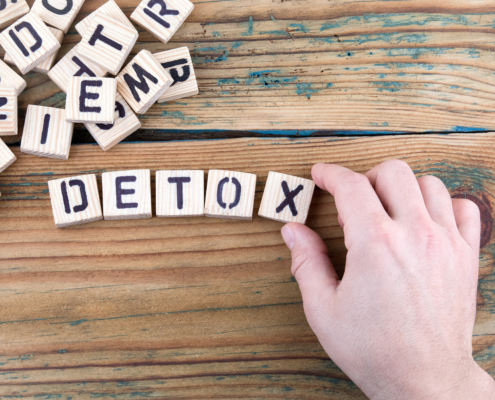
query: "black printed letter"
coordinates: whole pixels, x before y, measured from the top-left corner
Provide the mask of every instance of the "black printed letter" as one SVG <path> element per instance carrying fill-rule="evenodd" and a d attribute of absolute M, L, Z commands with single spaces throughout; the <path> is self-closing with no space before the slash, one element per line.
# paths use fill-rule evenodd
<path fill-rule="evenodd" d="M 229 205 L 229 209 L 233 209 L 234 208 L 240 203 L 242 188 L 240 182 L 234 177 L 233 179 L 232 177 L 232 182 L 236 188 L 235 197 L 234 201 Z M 229 182 L 229 178 L 225 176 L 219 183 L 217 190 L 217 201 L 220 206 L 225 209 L 227 205 L 223 201 L 223 188 L 225 184 Z"/>
<path fill-rule="evenodd" d="M 184 82 L 188 80 L 190 76 L 190 65 L 184 65 L 188 63 L 187 59 L 180 59 L 171 62 L 161 63 L 162 67 L 169 70 L 169 72 L 173 80 L 172 86 L 179 82 Z M 179 65 L 183 65 L 182 67 L 182 75 L 179 75 L 177 68 L 171 68 Z"/>
<path fill-rule="evenodd" d="M 116 106 L 115 111 L 118 112 L 119 116 L 118 118 L 124 118 L 126 115 L 124 107 L 120 102 L 116 101 Z M 98 128 L 99 128 L 103 130 L 109 130 L 115 125 L 113 124 L 96 124 Z"/>
<path fill-rule="evenodd" d="M 294 191 L 290 191 L 290 190 L 286 181 L 283 181 L 281 185 L 286 199 L 276 208 L 276 212 L 279 213 L 288 205 L 293 216 L 298 216 L 298 211 L 294 202 L 295 197 L 304 189 L 304 185 L 299 185 Z"/>
<path fill-rule="evenodd" d="M 8 99 L 5 97 L 0 97 L 0 108 L 7 104 L 8 103 Z M 7 115 L 5 114 L 0 114 L 0 120 L 5 120 L 7 119 Z"/>
<path fill-rule="evenodd" d="M 27 29 L 35 41 L 35 43 L 30 48 L 31 51 L 34 52 L 40 48 L 41 48 L 43 42 L 41 38 L 37 32 L 34 28 L 30 22 L 24 21 L 16 26 L 15 29 L 18 33 L 23 29 Z M 14 32 L 13 30 L 9 30 L 9 34 L 11 38 L 17 46 L 21 51 L 25 57 L 29 57 L 29 52 Z"/>
<path fill-rule="evenodd" d="M 103 35 L 102 32 L 104 28 L 104 26 L 100 24 L 99 24 L 96 29 L 89 41 L 90 46 L 95 46 L 96 41 L 99 40 L 114 48 L 119 51 L 123 49 L 122 45 Z"/>
<path fill-rule="evenodd" d="M 82 201 L 81 205 L 74 206 L 73 210 L 75 214 L 76 213 L 86 210 L 89 204 L 88 203 L 85 185 L 83 181 L 78 179 L 68 181 L 70 187 L 77 186 L 79 187 Z M 64 205 L 65 211 L 68 215 L 71 213 L 70 203 L 67 191 L 67 186 L 65 180 L 61 184 L 61 188 Z"/>
<path fill-rule="evenodd" d="M 136 182 L 137 178 L 136 176 L 124 176 L 116 178 L 116 187 L 117 207 L 118 209 L 137 208 L 139 204 L 135 203 L 122 203 L 122 196 L 135 194 L 135 189 L 124 189 L 121 187 L 122 183 L 127 182 Z"/>
<path fill-rule="evenodd" d="M 179 210 L 183 210 L 183 183 L 188 183 L 192 180 L 191 179 L 190 177 L 168 177 L 168 182 L 172 184 L 175 183 L 177 184 L 177 206 Z"/>
<path fill-rule="evenodd" d="M 101 96 L 97 93 L 91 93 L 86 91 L 87 87 L 102 87 L 103 83 L 100 79 L 100 81 L 81 81 L 81 88 L 79 100 L 79 112 L 90 112 L 101 113 L 101 107 L 87 107 L 85 103 L 86 99 L 96 100 Z"/>
<path fill-rule="evenodd" d="M 143 69 L 140 65 L 134 63 L 132 66 L 140 82 L 137 81 L 128 74 L 127 73 L 124 75 L 124 79 L 129 87 L 134 98 L 138 103 L 141 100 L 136 88 L 140 89 L 143 93 L 148 94 L 150 89 L 147 82 L 145 78 L 148 78 L 152 83 L 157 84 L 159 80 L 154 76 L 148 72 Z"/>
<path fill-rule="evenodd" d="M 50 123 L 50 118 L 51 118 L 50 114 L 45 114 L 44 119 L 43 127 L 42 131 L 41 142 L 42 145 L 46 144 L 48 135 L 48 131 Z"/>
<path fill-rule="evenodd" d="M 48 0 L 42 0 L 42 3 L 45 8 L 51 12 L 58 15 L 64 15 L 68 13 L 72 9 L 73 5 L 73 0 L 66 0 L 67 4 L 65 8 L 61 9 L 58 9 L 49 4 Z"/>
<path fill-rule="evenodd" d="M 157 22 L 166 28 L 170 28 L 170 24 L 166 21 L 161 18 L 150 10 L 156 5 L 160 5 L 161 9 L 159 13 L 160 16 L 169 15 L 179 15 L 179 10 L 168 10 L 166 4 L 164 0 L 150 0 L 147 6 L 151 9 L 145 8 L 144 13 Z"/>
<path fill-rule="evenodd" d="M 86 74 L 92 77 L 96 77 L 96 74 L 85 64 L 76 56 L 72 57 L 73 62 L 81 68 L 74 74 L 74 77 L 83 76 L 81 75 Z"/>

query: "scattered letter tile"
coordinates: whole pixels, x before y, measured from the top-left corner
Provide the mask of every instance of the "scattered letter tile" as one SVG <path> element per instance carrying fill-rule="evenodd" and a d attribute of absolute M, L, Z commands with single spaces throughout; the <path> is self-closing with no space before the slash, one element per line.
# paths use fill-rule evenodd
<path fill-rule="evenodd" d="M 26 81 L 21 77 L 13 70 L 6 64 L 0 60 L 0 86 L 14 86 L 16 97 L 25 89 L 26 85 Z"/>
<path fill-rule="evenodd" d="M 33 68 L 33 71 L 38 73 L 47 74 L 52 67 L 57 56 L 58 50 L 48 58 Z M 48 27 L 48 28 L 56 38 L 61 44 L 64 36 L 64 32 L 56 28 Z M 6 52 L 4 59 L 5 62 L 9 64 L 15 65 L 13 59 Z"/>
<path fill-rule="evenodd" d="M 93 137 L 105 152 L 123 140 L 141 127 L 141 123 L 122 96 L 117 91 L 116 95 L 115 110 L 115 120 L 114 124 L 104 124 L 86 123 L 85 126 Z"/>
<path fill-rule="evenodd" d="M 40 16 L 40 17 L 45 23 L 61 30 L 65 33 L 67 33 L 84 2 L 84 0 L 35 0 L 31 10 Z"/>
<path fill-rule="evenodd" d="M 292 222 L 305 223 L 307 218 L 315 186 L 314 181 L 270 171 L 267 180 L 258 216 L 286 223 Z"/>
<path fill-rule="evenodd" d="M 15 64 L 23 74 L 26 74 L 39 64 L 48 58 L 62 46 L 37 14 L 31 12 L 14 23 L 0 34 L 0 44 L 13 60 Z"/>
<path fill-rule="evenodd" d="M 48 107 L 29 105 L 27 111 L 21 143 L 21 151 L 25 153 L 46 157 L 67 160 L 69 156 L 70 148 L 73 132 L 73 123 L 66 121 L 66 114 L 65 109 L 61 109 Z"/>
<path fill-rule="evenodd" d="M 158 217 L 183 217 L 204 216 L 204 171 L 200 170 L 180 170 L 178 171 L 157 171 L 156 176 L 156 213 Z"/>
<path fill-rule="evenodd" d="M 67 93 L 69 78 L 80 76 L 85 77 L 102 77 L 106 75 L 106 71 L 95 64 L 85 59 L 83 60 L 77 53 L 77 46 L 69 51 L 48 73 L 49 78 L 63 91 Z"/>
<path fill-rule="evenodd" d="M 129 18 L 147 30 L 162 42 L 167 43 L 175 33 L 192 11 L 194 6 L 189 0 L 142 0 Z"/>
<path fill-rule="evenodd" d="M 173 82 L 169 75 L 156 60 L 148 50 L 141 50 L 135 57 L 121 72 L 117 78 L 119 92 L 137 114 L 144 114 L 163 94 L 170 86 Z"/>
<path fill-rule="evenodd" d="M 77 122 L 114 123 L 115 117 L 116 81 L 114 78 L 94 78 L 72 77 L 69 81 L 66 104 L 67 120 L 71 122 Z"/>
<path fill-rule="evenodd" d="M 59 228 L 82 224 L 97 221 L 102 219 L 102 213 L 97 183 L 95 174 L 91 174 L 48 181 L 48 184 L 55 224 Z"/>
<path fill-rule="evenodd" d="M 104 220 L 142 219 L 152 217 L 151 198 L 150 170 L 134 170 L 130 171 L 123 171 L 103 173 L 102 175 Z"/>
<path fill-rule="evenodd" d="M 21 17 L 26 14 L 30 11 L 29 6 L 25 0 L 2 0 L 0 3 L 0 30 L 10 25 Z"/>
<path fill-rule="evenodd" d="M 17 97 L 15 93 L 16 91 L 14 86 L 0 86 L 0 136 L 8 136 L 17 135 L 18 130 L 17 113 L 18 115 L 17 104 Z"/>
<path fill-rule="evenodd" d="M 77 52 L 86 59 L 88 59 L 114 75 L 118 74 L 121 68 L 131 51 L 138 37 L 138 33 L 135 28 L 131 28 L 114 20 L 110 17 L 105 15 L 97 15 L 93 19 L 80 43 L 77 48 Z"/>
<path fill-rule="evenodd" d="M 210 217 L 246 220 L 251 220 L 253 214 L 254 200 L 256 185 L 256 175 L 253 174 L 230 171 L 214 170 L 209 170 L 205 206 L 205 216 Z"/>
<path fill-rule="evenodd" d="M 0 172 L 2 172 L 6 169 L 17 160 L 15 156 L 7 145 L 0 139 Z"/>
<path fill-rule="evenodd" d="M 110 17 L 114 20 L 127 26 L 134 29 L 134 26 L 129 20 L 114 0 L 110 0 L 90 14 L 85 18 L 78 23 L 75 27 L 80 36 L 84 36 L 88 27 L 91 23 L 94 17 L 98 15 L 105 15 Z"/>
<path fill-rule="evenodd" d="M 199 93 L 198 86 L 190 53 L 188 47 L 182 47 L 180 48 L 153 54 L 155 58 L 169 74 L 173 81 L 172 84 L 158 100 L 159 103 L 171 101 L 195 95 Z"/>

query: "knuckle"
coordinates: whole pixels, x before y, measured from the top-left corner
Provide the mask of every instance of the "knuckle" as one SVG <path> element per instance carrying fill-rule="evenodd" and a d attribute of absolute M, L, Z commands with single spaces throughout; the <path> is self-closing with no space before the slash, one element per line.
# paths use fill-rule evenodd
<path fill-rule="evenodd" d="M 357 173 L 350 173 L 345 179 L 345 183 L 348 185 L 359 186 L 366 185 L 370 185 L 370 183 L 367 177 L 361 174 Z"/>
<path fill-rule="evenodd" d="M 292 260 L 292 264 L 291 271 L 296 280 L 300 281 L 301 277 L 305 270 L 309 267 L 311 258 L 309 253 L 305 251 L 297 253 L 293 256 Z"/>

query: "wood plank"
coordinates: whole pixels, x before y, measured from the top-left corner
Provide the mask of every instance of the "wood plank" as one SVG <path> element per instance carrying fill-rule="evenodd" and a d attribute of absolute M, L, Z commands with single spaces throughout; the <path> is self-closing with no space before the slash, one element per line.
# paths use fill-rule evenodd
<path fill-rule="evenodd" d="M 478 1 L 474 4 L 460 0 L 440 1 L 384 1 L 370 0 L 361 2 L 314 0 L 309 8 L 307 0 L 295 0 L 288 2 L 245 1 L 241 0 L 223 1 L 194 0 L 195 9 L 168 44 L 164 44 L 139 27 L 140 36 L 131 56 L 145 48 L 153 53 L 186 46 L 191 50 L 200 91 L 198 96 L 155 106 L 141 118 L 144 130 L 133 134 L 135 138 L 189 139 L 195 137 L 227 137 L 265 135 L 353 134 L 357 132 L 452 132 L 495 130 L 493 115 L 495 91 L 494 46 L 495 5 L 489 0 Z M 29 103 L 63 107 L 65 95 L 45 77 L 30 73 L 27 77 L 28 89 L 19 97 L 21 118 Z M 66 37 L 59 58 L 81 39 L 73 28 Z M 83 5 L 78 21 L 102 4 L 104 0 L 94 0 Z M 118 0 L 119 4 L 129 17 L 139 0 Z"/>
<path fill-rule="evenodd" d="M 335 162 L 362 172 L 387 159 L 400 158 L 408 162 L 419 177 L 431 173 L 441 178 L 454 196 L 472 198 L 482 207 L 483 225 L 477 321 L 473 338 L 475 356 L 481 366 L 495 376 L 494 258 L 495 242 L 492 232 L 492 211 L 495 204 L 495 132 L 477 135 L 413 136 L 369 138 L 281 139 L 250 139 L 192 142 L 121 144 L 105 153 L 96 145 L 73 145 L 69 161 L 61 162 L 27 155 L 12 147 L 18 161 L 0 175 L 0 271 L 2 283 L 0 290 L 0 396 L 75 398 L 146 398 L 219 399 L 223 398 L 344 399 L 365 398 L 327 357 L 306 323 L 297 284 L 290 274 L 290 256 L 279 233 L 282 224 L 258 217 L 257 212 L 269 170 L 309 179 L 311 166 L 317 162 Z M 257 174 L 254 220 L 249 222 L 204 218 L 154 218 L 146 220 L 104 221 L 61 230 L 54 227 L 47 182 L 60 177 L 96 173 L 101 186 L 101 173 L 135 168 L 152 170 L 152 192 L 155 196 L 155 171 L 174 169 L 224 169 Z M 307 224 L 323 236 L 340 274 L 345 260 L 345 248 L 332 197 L 316 189 Z"/>

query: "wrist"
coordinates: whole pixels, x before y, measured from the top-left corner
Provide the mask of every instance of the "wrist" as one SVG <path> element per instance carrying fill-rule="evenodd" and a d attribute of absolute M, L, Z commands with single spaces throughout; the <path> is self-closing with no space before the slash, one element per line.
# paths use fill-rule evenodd
<path fill-rule="evenodd" d="M 495 382 L 491 376 L 485 371 L 473 360 L 472 363 L 458 365 L 450 371 L 446 368 L 434 371 L 430 371 L 426 374 L 419 374 L 416 376 L 408 376 L 370 397 L 371 400 L 415 400 L 419 399 L 424 400 L 467 400 L 471 399 L 482 400 L 491 400 L 495 398 Z"/>

